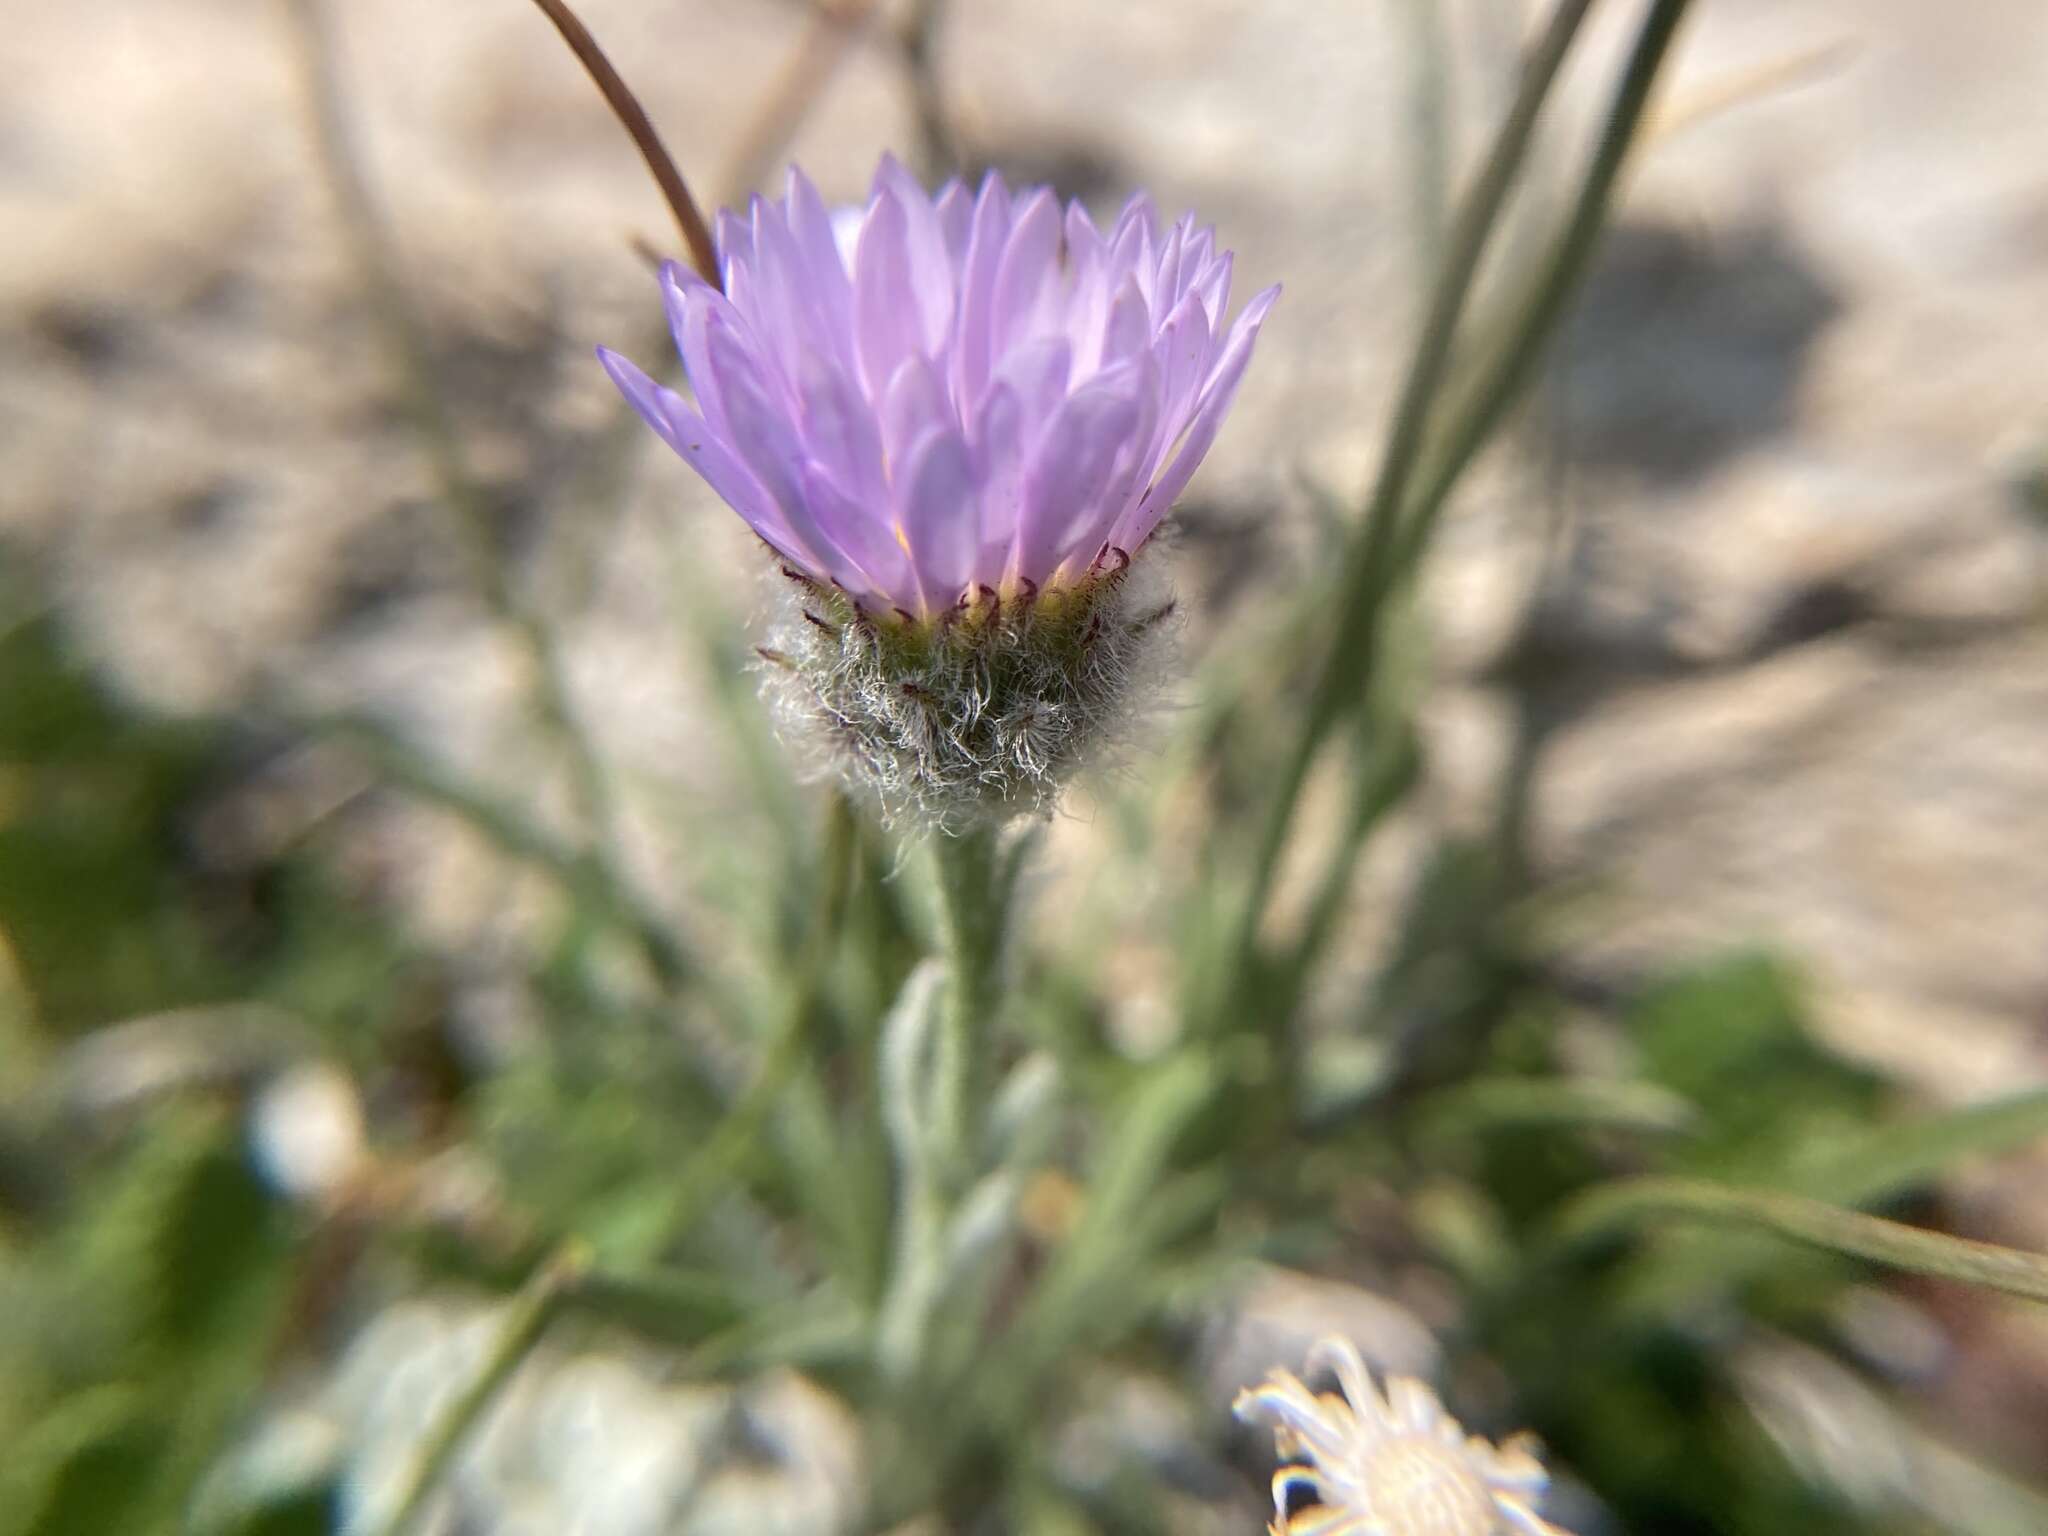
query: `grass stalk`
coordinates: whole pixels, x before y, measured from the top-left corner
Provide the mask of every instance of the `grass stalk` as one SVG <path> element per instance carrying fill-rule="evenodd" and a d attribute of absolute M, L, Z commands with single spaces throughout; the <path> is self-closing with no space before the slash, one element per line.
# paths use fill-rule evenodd
<path fill-rule="evenodd" d="M 1445 258 L 1407 370 L 1377 477 L 1362 521 L 1347 546 L 1338 599 L 1338 623 L 1309 699 L 1306 715 L 1276 783 L 1260 833 L 1231 944 L 1233 976 L 1252 970 L 1259 929 L 1273 888 L 1295 811 L 1311 769 L 1336 722 L 1361 694 L 1359 679 L 1370 674 L 1385 591 L 1390 587 L 1397 522 L 1425 438 L 1432 407 L 1448 370 L 1458 322 L 1488 242 L 1530 146 L 1538 119 L 1565 58 L 1591 6 L 1591 0 L 1562 0 L 1524 61 L 1520 87 L 1450 231 Z M 1228 1011 L 1235 1012 L 1235 987 L 1226 990 Z"/>
<path fill-rule="evenodd" d="M 1699 1180 L 1644 1177 L 1594 1189 L 1569 1206 L 1555 1228 L 1558 1241 L 1568 1247 L 1652 1223 L 1677 1219 L 1706 1221 L 1756 1228 L 1783 1238 L 1895 1268 L 1988 1288 L 2048 1303 L 2048 1256 L 1929 1231 L 1781 1192 L 1730 1187 Z"/>
<path fill-rule="evenodd" d="M 517 594 L 494 533 L 487 496 L 470 470 L 442 388 L 428 333 L 400 277 L 396 253 L 353 140 L 337 71 L 326 9 L 320 0 L 286 0 L 295 23 L 305 95 L 312 116 L 316 154 L 376 322 L 396 366 L 405 402 L 461 546 L 474 587 L 494 621 L 515 638 L 526 663 L 529 703 L 540 727 L 562 759 L 592 846 L 601 849 L 610 843 L 612 811 L 608 779 L 592 743 L 577 723 L 557 640 L 549 624 Z"/>
<path fill-rule="evenodd" d="M 389 1518 L 373 1528 L 375 1536 L 405 1536 L 417 1529 L 436 1490 L 450 1471 L 458 1454 L 506 1382 L 529 1357 L 556 1317 L 585 1267 L 584 1256 L 572 1249 L 543 1265 L 510 1304 L 477 1374 L 440 1414 L 407 1472 Z"/>

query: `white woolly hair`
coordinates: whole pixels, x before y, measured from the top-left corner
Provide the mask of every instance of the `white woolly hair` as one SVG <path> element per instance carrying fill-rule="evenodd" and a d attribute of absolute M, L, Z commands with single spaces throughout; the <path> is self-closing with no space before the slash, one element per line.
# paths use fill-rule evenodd
<path fill-rule="evenodd" d="M 863 612 L 841 592 L 781 566 L 774 580 L 769 644 L 759 648 L 764 689 L 781 731 L 810 777 L 837 777 L 875 806 L 885 821 L 948 834 L 1022 815 L 1047 817 L 1078 770 L 1103 766 L 1130 746 L 1155 707 L 1178 647 L 1173 602 L 1157 557 L 1138 566 L 1114 550 L 1106 561 L 1076 583 L 1004 597 L 982 587 L 949 611 L 924 620 Z"/>

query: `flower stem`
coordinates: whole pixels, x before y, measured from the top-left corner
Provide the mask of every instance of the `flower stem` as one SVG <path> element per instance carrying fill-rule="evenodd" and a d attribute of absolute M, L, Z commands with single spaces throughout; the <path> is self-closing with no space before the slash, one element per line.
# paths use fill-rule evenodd
<path fill-rule="evenodd" d="M 979 826 L 957 834 L 936 834 L 932 842 L 944 976 L 933 976 L 929 965 L 912 975 L 885 1031 L 883 1050 L 884 1112 L 897 1153 L 899 1180 L 895 1263 L 880 1309 L 875 1352 L 884 1375 L 904 1391 L 913 1390 L 925 1367 L 932 1322 L 941 1300 L 946 1249 L 959 1206 L 980 1169 L 972 1144 L 973 1110 L 982 1100 L 986 1043 L 996 1009 L 1004 918 L 1022 844 L 1003 855 L 994 826 Z"/>
<path fill-rule="evenodd" d="M 971 1176 L 966 1157 L 969 1109 L 978 1094 L 984 1055 L 981 1045 L 995 1011 L 1005 902 L 995 827 L 983 826 L 933 839 L 941 941 L 949 974 L 935 1054 L 932 1135 L 935 1160 L 948 1191 L 957 1191 Z"/>

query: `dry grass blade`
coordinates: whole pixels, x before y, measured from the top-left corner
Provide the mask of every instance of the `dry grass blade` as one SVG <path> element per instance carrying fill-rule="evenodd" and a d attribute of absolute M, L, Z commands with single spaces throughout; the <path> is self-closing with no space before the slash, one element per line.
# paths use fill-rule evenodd
<path fill-rule="evenodd" d="M 486 491 L 471 469 L 440 378 L 429 332 L 403 281 L 395 251 L 354 145 L 330 35 L 328 7 L 319 0 L 288 0 L 318 161 L 363 282 L 374 318 L 396 365 L 399 383 L 478 592 L 491 613 L 519 643 L 528 669 L 527 686 L 536 722 L 561 753 L 593 848 L 601 851 L 611 829 L 611 791 L 603 763 L 579 726 L 556 636 L 542 611 L 521 596 L 500 548 Z"/>
<path fill-rule="evenodd" d="M 582 22 L 563 0 L 534 0 L 587 70 L 645 160 L 675 218 L 694 267 L 709 283 L 720 285 L 719 265 L 711 232 L 684 179 L 639 102 Z"/>

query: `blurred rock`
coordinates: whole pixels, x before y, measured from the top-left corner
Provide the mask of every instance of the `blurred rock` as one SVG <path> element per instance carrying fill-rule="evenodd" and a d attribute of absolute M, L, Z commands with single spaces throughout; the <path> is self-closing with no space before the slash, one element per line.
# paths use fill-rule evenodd
<path fill-rule="evenodd" d="M 866 1497 L 858 1429 L 838 1401 L 793 1373 L 774 1373 L 739 1387 L 672 1381 L 673 1364 L 647 1351 L 547 1344 L 536 1350 L 496 1397 L 448 1472 L 422 1531 L 480 1536 L 587 1531 L 613 1536 L 736 1536 L 761 1532 L 828 1534 L 852 1529 Z M 433 1426 L 478 1372 L 500 1325 L 501 1307 L 425 1298 L 394 1305 L 364 1325 L 325 1383 L 272 1410 L 211 1481 L 207 1499 L 224 1517 L 317 1474 L 340 1478 L 342 1531 L 377 1529 Z"/>
<path fill-rule="evenodd" d="M 310 1062 L 291 1067 L 261 1089 L 249 1113 L 249 1138 L 254 1159 L 263 1177 L 279 1195 L 296 1202 L 321 1204 L 343 1191 L 363 1164 L 367 1151 L 362 1103 L 351 1079 L 338 1067 L 328 1062 Z"/>
<path fill-rule="evenodd" d="M 1311 1347 L 1326 1335 L 1350 1339 L 1373 1369 L 1385 1375 L 1406 1375 L 1429 1382 L 1438 1376 L 1441 1350 L 1428 1326 L 1405 1306 L 1363 1287 L 1271 1268 L 1260 1270 L 1235 1299 L 1212 1318 L 1203 1338 L 1204 1371 L 1212 1400 L 1226 1407 L 1240 1392 L 1261 1382 L 1274 1368 L 1299 1372 Z"/>

